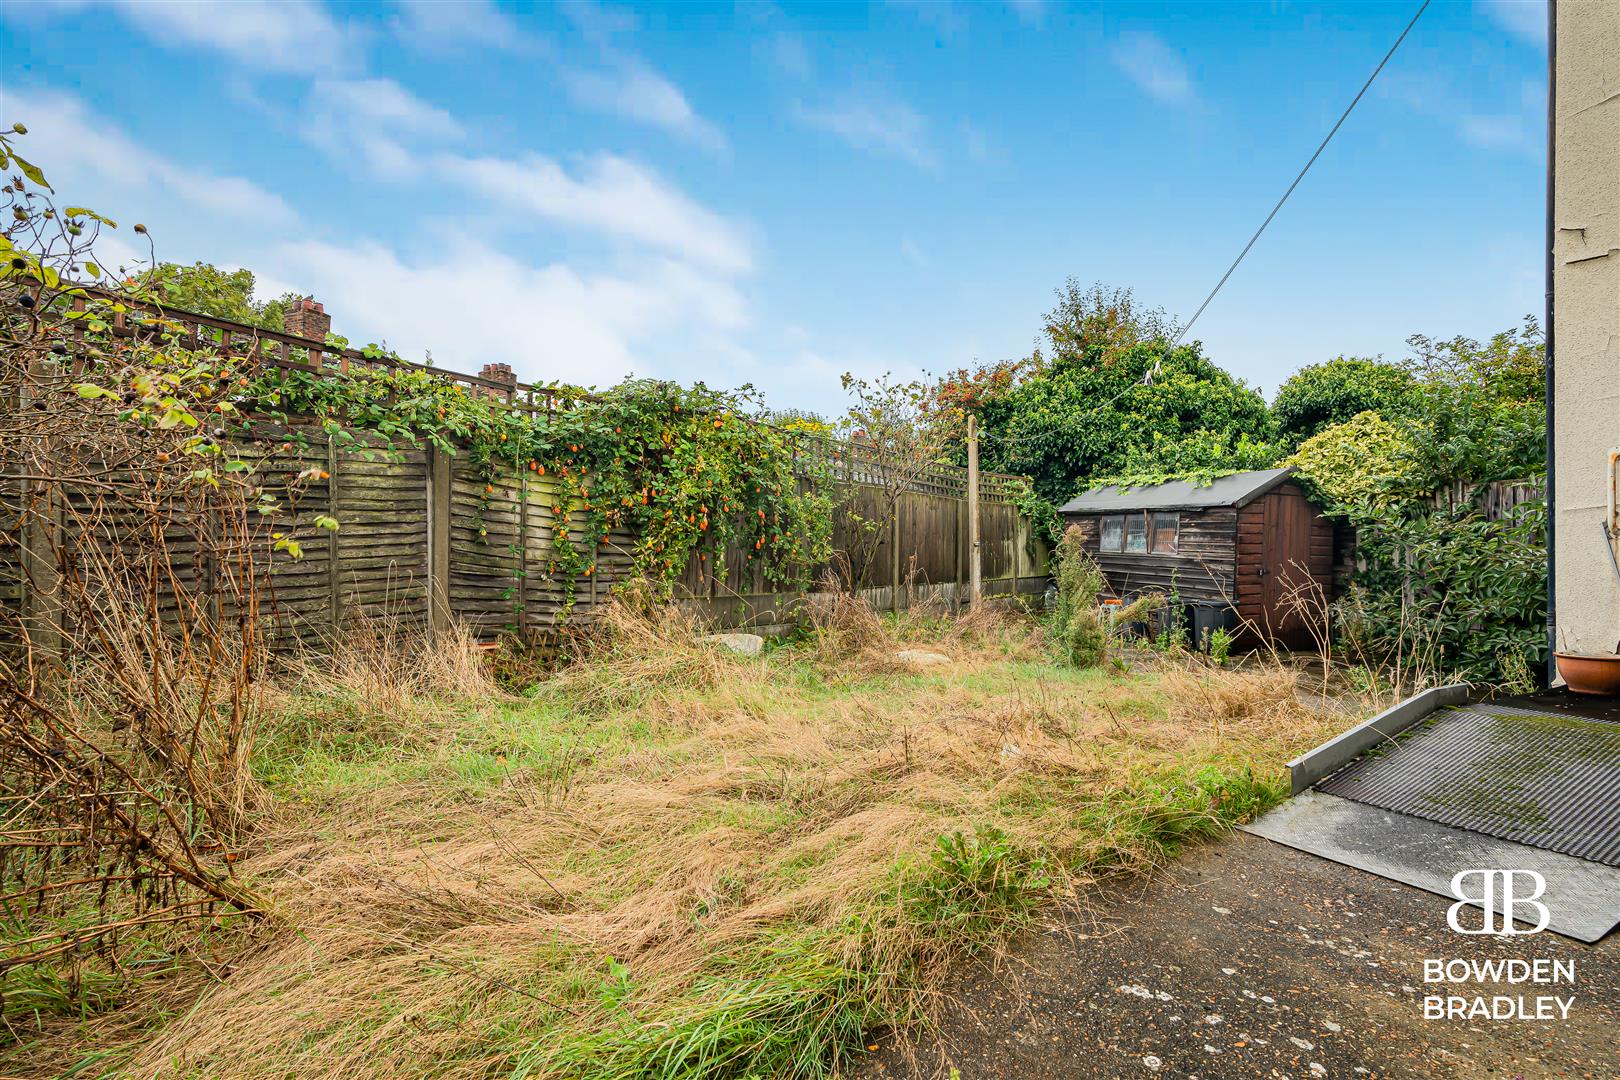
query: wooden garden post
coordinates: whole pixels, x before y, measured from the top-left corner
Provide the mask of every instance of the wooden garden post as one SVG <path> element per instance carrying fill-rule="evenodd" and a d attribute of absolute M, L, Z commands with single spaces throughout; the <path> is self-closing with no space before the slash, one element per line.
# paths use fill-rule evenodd
<path fill-rule="evenodd" d="M 439 637 L 450 629 L 451 613 L 449 590 L 451 517 L 451 455 L 435 445 L 429 452 L 428 487 L 426 494 L 429 544 L 428 587 L 429 627 L 431 635 Z"/>
<path fill-rule="evenodd" d="M 982 605 L 982 571 L 979 510 L 979 458 L 978 435 L 976 417 L 970 414 L 968 418 L 968 450 L 967 485 L 970 597 L 970 608 L 975 611 Z"/>

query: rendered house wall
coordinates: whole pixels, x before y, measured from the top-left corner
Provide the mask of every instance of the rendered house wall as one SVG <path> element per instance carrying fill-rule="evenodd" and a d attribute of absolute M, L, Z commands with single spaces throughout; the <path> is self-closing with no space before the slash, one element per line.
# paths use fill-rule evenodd
<path fill-rule="evenodd" d="M 1610 652 L 1620 648 L 1620 593 L 1600 529 L 1609 505 L 1607 454 L 1620 444 L 1620 4 L 1610 0 L 1559 0 L 1556 11 L 1556 89 L 1554 139 L 1554 358 L 1556 517 L 1554 556 L 1558 648 L 1578 652 Z"/>

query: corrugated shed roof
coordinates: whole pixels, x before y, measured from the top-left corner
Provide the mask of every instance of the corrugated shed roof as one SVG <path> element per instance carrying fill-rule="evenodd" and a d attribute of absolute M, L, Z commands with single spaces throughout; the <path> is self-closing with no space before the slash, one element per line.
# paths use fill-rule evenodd
<path fill-rule="evenodd" d="M 1230 506 L 1243 506 L 1286 481 L 1293 471 L 1291 467 L 1239 473 L 1219 478 L 1206 486 L 1195 486 L 1190 481 L 1178 480 L 1156 485 L 1127 488 L 1104 486 L 1084 492 L 1059 508 L 1063 513 L 1099 513 L 1141 510 L 1201 509 Z"/>

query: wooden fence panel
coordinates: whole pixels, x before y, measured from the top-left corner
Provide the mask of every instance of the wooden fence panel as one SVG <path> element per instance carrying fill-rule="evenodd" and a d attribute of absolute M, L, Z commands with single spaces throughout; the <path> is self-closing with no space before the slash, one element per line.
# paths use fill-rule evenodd
<path fill-rule="evenodd" d="M 517 632 L 522 615 L 521 557 L 525 541 L 523 525 L 525 495 L 523 482 L 513 477 L 485 478 L 463 457 L 451 462 L 448 596 L 451 615 L 482 633 Z"/>
<path fill-rule="evenodd" d="M 286 551 L 271 551 L 262 558 L 267 568 L 265 590 L 272 629 L 269 639 L 282 645 L 292 639 L 314 644 L 336 632 L 333 601 L 334 574 L 332 532 L 308 525 L 318 516 L 332 513 L 331 487 L 330 468 L 330 450 L 325 440 L 293 441 L 279 449 L 271 442 L 237 447 L 238 456 L 255 467 L 255 479 L 281 509 L 259 521 L 259 539 L 266 550 L 271 549 L 270 534 L 281 532 L 297 536 L 303 554 L 299 558 Z"/>
<path fill-rule="evenodd" d="M 336 495 L 333 516 L 341 527 L 331 538 L 336 547 L 337 613 L 339 624 L 350 618 L 383 616 L 407 624 L 425 623 L 428 612 L 428 453 L 422 450 L 395 450 L 361 449 L 332 452 L 330 472 Z"/>
<path fill-rule="evenodd" d="M 355 620 L 382 616 L 401 624 L 442 627 L 455 618 L 486 640 L 506 632 L 546 640 L 566 621 L 589 621 L 614 586 L 633 575 L 637 537 L 619 527 L 593 548 L 586 543 L 584 511 L 566 499 L 556 479 L 513 470 L 491 480 L 464 457 L 433 450 L 331 443 L 315 429 L 265 428 L 235 449 L 279 510 L 252 520 L 242 543 L 253 545 L 265 588 L 264 610 L 274 645 L 317 644 Z M 856 572 L 855 588 L 884 608 L 934 596 L 952 602 L 964 601 L 967 570 L 965 498 L 951 490 L 952 474 L 942 470 L 899 498 L 900 591 L 894 591 L 896 529 L 862 524 L 887 518 L 885 494 L 866 484 L 846 485 L 832 525 L 833 547 L 854 557 L 814 568 L 816 585 L 830 566 Z M 802 596 L 769 583 L 751 543 L 742 542 L 723 552 L 693 554 L 677 586 L 677 597 L 701 617 L 718 626 L 780 625 L 797 619 Z M 981 503 L 986 593 L 1039 592 L 1047 572 L 1044 550 L 1029 542 L 1029 530 L 1010 503 L 992 496 Z M 20 617 L 48 602 L 48 590 L 35 589 L 25 580 L 24 551 L 13 527 L 0 551 L 0 604 Z M 205 596 L 216 573 L 190 534 L 175 534 L 166 541 L 176 589 Z M 588 572 L 569 577 L 559 564 L 554 540 L 562 518 Z M 0 507 L 12 521 L 20 515 L 21 486 L 13 482 L 0 491 Z M 296 535 L 302 555 L 271 550 L 271 533 Z M 180 613 L 179 597 L 172 595 L 161 605 L 171 620 Z M 70 510 L 89 498 L 85 492 L 66 492 Z M 338 521 L 336 531 L 313 526 L 319 515 Z"/>

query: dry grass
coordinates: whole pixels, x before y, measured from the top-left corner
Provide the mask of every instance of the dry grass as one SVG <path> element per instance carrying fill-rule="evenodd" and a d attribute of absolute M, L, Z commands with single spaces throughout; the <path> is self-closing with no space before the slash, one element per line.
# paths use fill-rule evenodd
<path fill-rule="evenodd" d="M 863 619 L 853 612 L 827 614 L 810 641 L 744 660 L 693 642 L 687 628 L 624 614 L 616 617 L 600 661 L 576 665 L 523 701 L 499 696 L 459 666 L 401 689 L 367 663 L 336 664 L 285 696 L 258 767 L 278 806 L 243 872 L 287 912 L 292 925 L 264 936 L 211 979 L 194 975 L 56 1041 L 36 1046 L 14 1063 L 46 1074 L 99 1053 L 123 1075 L 221 1078 L 819 1076 L 846 1065 L 868 1028 L 922 1017 L 947 965 L 1005 940 L 1032 906 L 1108 867 L 1151 865 L 1183 839 L 1217 830 L 1280 797 L 1280 764 L 1330 725 L 1298 704 L 1289 672 L 1124 675 L 1051 666 L 1027 623 L 989 614 L 962 621 Z M 951 665 L 884 675 L 883 657 L 919 644 L 953 658 Z M 344 735 L 312 736 L 336 703 L 343 701 Z M 387 713 L 349 707 L 374 692 Z"/>

